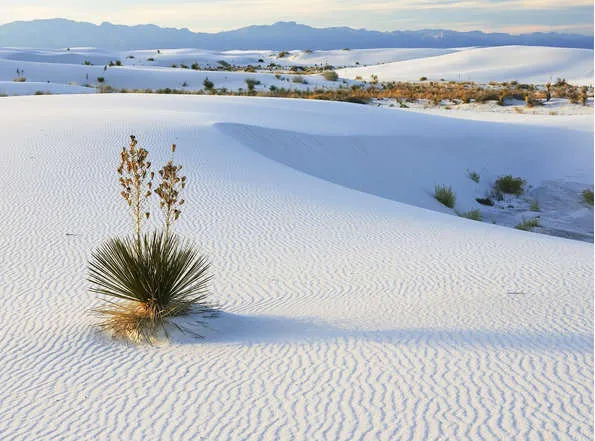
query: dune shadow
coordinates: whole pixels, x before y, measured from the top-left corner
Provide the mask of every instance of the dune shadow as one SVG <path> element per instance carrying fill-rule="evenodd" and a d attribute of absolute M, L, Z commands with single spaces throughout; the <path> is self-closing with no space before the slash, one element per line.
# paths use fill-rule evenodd
<path fill-rule="evenodd" d="M 295 342 L 314 343 L 318 341 L 326 341 L 346 339 L 366 340 L 388 345 L 403 346 L 423 346 L 479 349 L 477 348 L 547 351 L 593 352 L 593 334 L 549 332 L 534 332 L 522 330 L 501 331 L 474 329 L 420 328 L 385 329 L 375 330 L 339 327 L 313 318 L 294 318 L 282 316 L 260 315 L 249 315 L 221 312 L 215 317 L 197 322 L 190 318 L 180 324 L 192 332 L 176 332 L 171 337 L 173 343 L 180 344 L 282 344 Z"/>

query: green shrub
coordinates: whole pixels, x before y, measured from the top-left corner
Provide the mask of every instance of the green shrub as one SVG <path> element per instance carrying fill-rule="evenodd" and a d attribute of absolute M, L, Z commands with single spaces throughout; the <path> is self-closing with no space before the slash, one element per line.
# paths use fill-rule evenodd
<path fill-rule="evenodd" d="M 525 180 L 519 177 L 512 177 L 512 175 L 506 175 L 498 178 L 494 183 L 494 189 L 497 194 L 512 194 L 518 196 L 523 194 L 526 182 Z"/>
<path fill-rule="evenodd" d="M 203 85 L 206 90 L 212 90 L 214 86 L 214 83 L 208 79 L 208 77 L 207 76 L 203 82 Z"/>
<path fill-rule="evenodd" d="M 594 205 L 594 195 L 593 191 L 589 189 L 586 189 L 582 191 L 582 197 L 585 203 L 592 206 Z"/>
<path fill-rule="evenodd" d="M 479 183 L 480 179 L 480 177 L 479 173 L 475 172 L 476 171 L 467 170 L 467 176 L 473 181 L 477 183 Z"/>
<path fill-rule="evenodd" d="M 423 76 L 419 78 L 419 81 L 427 81 L 428 78 L 425 76 Z"/>
<path fill-rule="evenodd" d="M 85 60 L 83 63 L 83 65 L 89 66 L 93 64 L 88 60 Z"/>
<path fill-rule="evenodd" d="M 454 208 L 456 199 L 454 192 L 451 187 L 447 187 L 444 185 L 436 185 L 435 188 L 434 195 L 435 199 L 442 203 L 444 205 L 450 208 Z"/>
<path fill-rule="evenodd" d="M 144 235 L 140 242 L 130 238 L 123 239 L 117 238 L 110 239 L 93 252 L 89 264 L 89 278 L 91 292 L 116 300 L 106 300 L 105 304 L 93 310 L 103 318 L 98 326 L 113 333 L 114 336 L 137 342 L 152 342 L 161 330 L 167 335 L 170 318 L 187 314 L 191 312 L 205 312 L 214 306 L 208 302 L 209 264 L 206 258 L 198 254 L 190 243 L 179 240 L 176 236 L 157 232 Z"/>
<path fill-rule="evenodd" d="M 262 84 L 261 83 L 261 82 L 252 78 L 247 78 L 246 77 L 245 82 L 247 85 L 249 91 L 254 91 L 256 85 Z"/>
<path fill-rule="evenodd" d="M 323 78 L 328 81 L 337 81 L 339 78 L 338 74 L 334 71 L 327 71 L 323 73 Z"/>
<path fill-rule="evenodd" d="M 100 83 L 104 83 L 105 79 L 104 77 L 97 77 L 97 82 Z"/>
<path fill-rule="evenodd" d="M 477 221 L 482 221 L 483 218 L 481 213 L 479 209 L 475 209 L 467 212 L 459 213 L 457 214 L 461 217 Z"/>
<path fill-rule="evenodd" d="M 539 224 L 539 220 L 538 216 L 533 218 L 527 219 L 523 218 L 521 222 L 515 226 L 515 228 L 520 230 L 527 231 L 532 231 L 534 227 L 535 228 L 540 226 Z"/>
<path fill-rule="evenodd" d="M 277 57 L 279 58 L 283 58 L 290 54 L 289 53 L 288 51 L 282 51 L 280 52 L 279 53 Z"/>

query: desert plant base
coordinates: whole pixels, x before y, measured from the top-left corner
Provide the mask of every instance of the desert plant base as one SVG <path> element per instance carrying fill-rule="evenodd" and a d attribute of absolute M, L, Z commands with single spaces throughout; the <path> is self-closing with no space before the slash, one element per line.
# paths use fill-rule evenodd
<path fill-rule="evenodd" d="M 139 343 L 147 343 L 152 344 L 156 343 L 161 335 L 168 337 L 168 328 L 177 328 L 183 332 L 187 330 L 170 321 L 171 318 L 188 314 L 192 308 L 192 304 L 188 302 L 180 302 L 176 305 L 172 305 L 166 310 L 158 310 L 143 303 L 130 301 L 120 302 L 111 302 L 107 301 L 107 305 L 92 310 L 101 318 L 98 324 L 99 328 L 108 333 L 114 338 Z"/>

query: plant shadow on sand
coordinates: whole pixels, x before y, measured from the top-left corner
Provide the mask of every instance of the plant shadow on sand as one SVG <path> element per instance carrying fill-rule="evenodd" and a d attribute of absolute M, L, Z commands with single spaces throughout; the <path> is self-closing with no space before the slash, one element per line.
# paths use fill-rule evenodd
<path fill-rule="evenodd" d="M 309 318 L 298 319 L 282 316 L 260 315 L 248 315 L 220 312 L 215 317 L 201 321 L 205 326 L 193 321 L 191 317 L 185 320 L 181 325 L 192 332 L 173 332 L 170 339 L 173 344 L 257 344 L 314 343 L 326 340 L 351 339 L 374 341 L 384 344 L 399 346 L 410 346 L 429 345 L 454 349 L 482 349 L 489 348 L 500 349 L 575 352 L 593 352 L 593 336 L 588 334 L 549 332 L 532 332 L 524 330 L 512 330 L 508 331 L 431 328 L 388 329 L 376 330 L 359 329 L 340 327 Z M 197 338 L 194 332 L 202 338 Z"/>

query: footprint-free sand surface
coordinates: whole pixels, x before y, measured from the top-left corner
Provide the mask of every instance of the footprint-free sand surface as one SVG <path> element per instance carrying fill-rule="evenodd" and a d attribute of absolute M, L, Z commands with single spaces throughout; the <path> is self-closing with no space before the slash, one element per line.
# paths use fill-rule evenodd
<path fill-rule="evenodd" d="M 464 219 L 444 213 L 431 194 L 435 183 L 459 184 L 461 200 L 474 195 L 464 169 L 484 160 L 486 176 L 515 172 L 523 163 L 533 182 L 553 180 L 593 184 L 592 117 L 536 118 L 532 123 L 464 120 L 342 103 L 230 97 L 126 95 L 67 95 L 0 98 L 0 165 L 0 439 L 5 440 L 132 440 L 458 440 L 592 440 L 593 431 L 593 245 Z M 224 311 L 203 330 L 203 340 L 176 333 L 169 342 L 156 346 L 135 346 L 117 342 L 96 330 L 88 310 L 100 303 L 88 290 L 86 267 L 91 250 L 110 236 L 130 234 L 132 221 L 119 194 L 116 171 L 119 153 L 132 132 L 149 151 L 154 165 L 167 161 L 171 142 L 189 180 L 184 211 L 175 231 L 194 241 L 213 263 L 212 295 Z M 507 140 L 496 147 L 494 136 Z"/>

